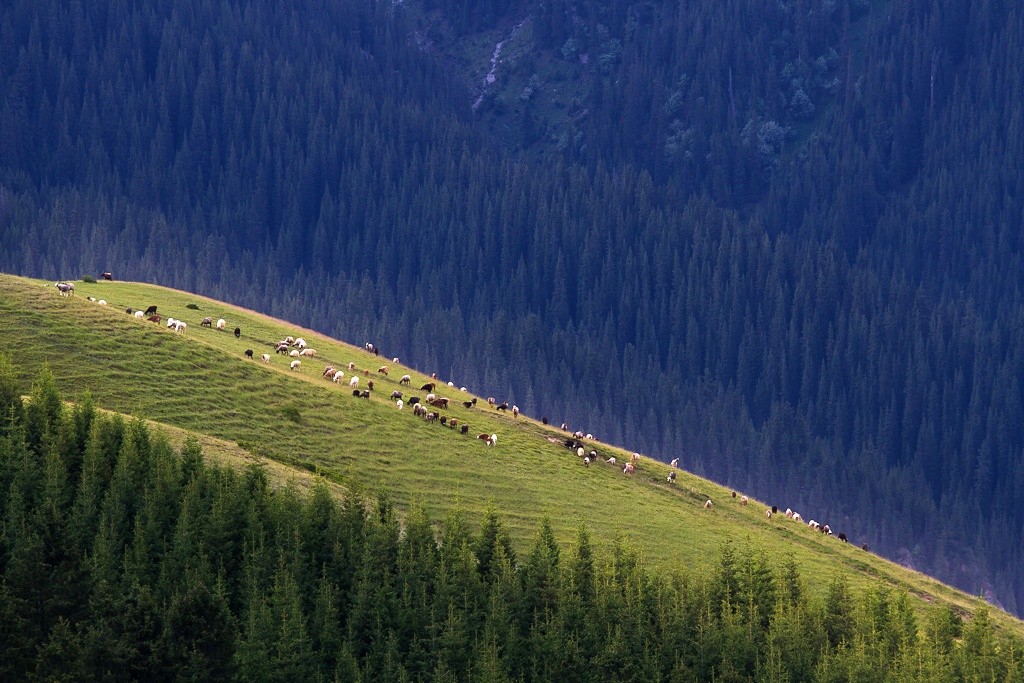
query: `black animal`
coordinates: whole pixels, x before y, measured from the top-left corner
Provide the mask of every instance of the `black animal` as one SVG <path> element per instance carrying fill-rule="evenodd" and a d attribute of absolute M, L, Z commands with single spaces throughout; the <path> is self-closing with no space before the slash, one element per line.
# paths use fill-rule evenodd
<path fill-rule="evenodd" d="M 849 542 L 844 532 L 840 532 L 837 537 L 838 537 L 838 539 L 845 543 Z"/>
<path fill-rule="evenodd" d="M 133 309 L 131 307 L 127 307 L 129 308 L 126 308 L 125 312 L 130 315 L 134 313 Z"/>
<path fill-rule="evenodd" d="M 431 392 L 433 392 L 435 388 L 436 384 L 433 382 L 429 382 L 421 386 L 421 390 Z"/>
<path fill-rule="evenodd" d="M 234 336 L 235 334 L 236 338 L 240 338 L 241 331 L 239 327 L 236 327 L 234 331 Z"/>
<path fill-rule="evenodd" d="M 469 425 L 464 423 L 461 427 L 461 433 L 466 435 L 469 431 Z"/>
<path fill-rule="evenodd" d="M 145 310 L 144 315 L 148 316 L 153 315 L 157 313 L 157 306 L 155 305 L 151 305 Z"/>
<path fill-rule="evenodd" d="M 446 425 L 447 423 L 447 417 L 445 416 L 441 416 L 440 418 L 440 422 L 442 425 Z"/>
<path fill-rule="evenodd" d="M 496 410 L 507 410 L 509 409 L 509 405 L 507 401 L 506 401 L 496 406 Z"/>
<path fill-rule="evenodd" d="M 250 359 L 254 358 L 253 357 L 253 350 L 251 349 L 246 349 L 244 353 Z"/>
<path fill-rule="evenodd" d="M 868 551 L 868 546 L 865 542 L 863 545 L 862 543 L 861 549 L 865 551 Z"/>
<path fill-rule="evenodd" d="M 772 514 L 778 514 L 778 507 L 773 505 L 771 509 L 772 510 Z"/>
<path fill-rule="evenodd" d="M 103 271 L 102 276 L 103 279 L 108 281 L 112 281 L 113 277 L 111 272 L 104 272 Z"/>
<path fill-rule="evenodd" d="M 408 402 L 408 405 L 414 405 L 419 404 L 421 400 L 420 397 L 411 397 Z"/>
<path fill-rule="evenodd" d="M 464 407 L 468 409 L 472 408 L 476 403 L 477 399 L 473 398 L 472 400 L 463 402 Z"/>
<path fill-rule="evenodd" d="M 548 425 L 549 421 L 547 417 L 545 416 L 546 417 L 542 417 L 542 424 L 544 425 Z"/>
<path fill-rule="evenodd" d="M 352 392 L 353 397 L 360 397 L 361 393 L 359 389 L 354 389 Z"/>
<path fill-rule="evenodd" d="M 211 317 L 206 317 L 200 322 L 201 326 L 204 326 L 209 327 L 212 329 L 213 322 Z"/>
<path fill-rule="evenodd" d="M 359 396 L 362 398 L 369 399 L 371 394 L 369 390 L 364 390 L 359 393 Z"/>

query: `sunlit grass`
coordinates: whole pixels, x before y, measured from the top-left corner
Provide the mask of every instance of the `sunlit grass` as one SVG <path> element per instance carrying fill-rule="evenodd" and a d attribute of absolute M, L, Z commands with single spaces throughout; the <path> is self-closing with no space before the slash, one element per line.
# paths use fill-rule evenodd
<path fill-rule="evenodd" d="M 836 572 L 845 572 L 854 588 L 864 588 L 877 577 L 927 599 L 951 603 L 971 613 L 980 601 L 780 516 L 766 519 L 764 503 L 752 501 L 745 508 L 721 486 L 680 471 L 674 487 L 665 482 L 669 466 L 643 457 L 634 476 L 624 476 L 617 467 L 600 461 L 587 468 L 561 444 L 565 434 L 524 416 L 517 419 L 488 407 L 483 396 L 471 410 L 460 403 L 474 396 L 440 384 L 437 393 L 453 399 L 445 414 L 471 426 L 467 435 L 413 416 L 410 406 L 400 412 L 388 397 L 395 388 L 423 398 L 426 376 L 364 350 L 278 320 L 191 294 L 144 284 L 120 282 L 76 283 L 76 297 L 62 298 L 50 284 L 0 274 L 0 336 L 26 393 L 45 362 L 67 399 L 74 400 L 87 389 L 99 407 L 154 420 L 182 434 L 202 435 L 206 449 L 236 467 L 256 452 L 272 461 L 280 478 L 319 472 L 340 487 L 357 486 L 369 494 L 385 487 L 401 510 L 415 499 L 439 522 L 449 506 L 458 505 L 472 524 L 478 522 L 491 502 L 501 511 L 520 551 L 528 548 L 541 516 L 548 516 L 560 541 L 568 542 L 582 519 L 598 546 L 616 536 L 638 547 L 654 566 L 698 568 L 713 563 L 719 546 L 728 539 L 761 548 L 780 562 L 792 555 L 812 590 L 822 591 Z M 319 353 L 315 359 L 302 359 L 301 371 L 288 370 L 289 359 L 273 353 L 273 342 L 288 335 L 301 336 Z M 369 401 L 351 396 L 349 362 L 355 362 L 362 390 L 371 378 L 376 386 Z M 125 314 L 125 307 L 142 308 L 156 304 L 163 319 L 158 325 Z M 336 385 L 320 376 L 327 363 L 343 369 L 345 379 Z M 178 335 L 164 326 L 168 316 L 188 322 L 187 333 Z M 624 461 L 630 454 L 596 442 L 598 453 Z M 199 326 L 205 316 L 227 320 L 225 331 Z M 997 622 L 1024 634 L 1021 622 L 999 612 Z M 479 433 L 498 434 L 498 445 L 489 447 L 474 437 Z M 412 388 L 398 385 L 404 373 L 413 375 Z M 109 302 L 104 308 L 86 300 L 89 295 Z M 376 372 L 382 364 L 391 367 L 388 377 Z M 259 359 L 264 351 L 272 355 L 269 365 Z M 246 348 L 254 349 L 254 361 L 243 356 Z M 715 502 L 711 511 L 702 507 L 708 497 Z"/>

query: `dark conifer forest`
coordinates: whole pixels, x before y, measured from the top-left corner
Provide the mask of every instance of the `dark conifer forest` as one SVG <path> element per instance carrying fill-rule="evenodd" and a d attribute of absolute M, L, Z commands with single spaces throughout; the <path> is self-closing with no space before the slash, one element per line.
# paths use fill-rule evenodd
<path fill-rule="evenodd" d="M 785 507 L 812 510 L 867 539 L 872 549 L 1022 614 L 1024 600 L 1024 318 L 1021 229 L 1024 220 L 1023 11 L 1008 0 L 698 0 L 687 2 L 616 0 L 406 0 L 400 3 L 239 0 L 138 1 L 10 0 L 0 5 L 0 270 L 53 279 L 114 272 L 115 276 L 190 289 L 295 321 L 359 344 L 372 340 L 389 356 L 610 441 L 635 448 Z M 515 58 L 498 64 L 493 88 L 482 86 L 496 43 L 517 40 Z M 292 598 L 283 560 L 266 561 L 282 602 Z"/>

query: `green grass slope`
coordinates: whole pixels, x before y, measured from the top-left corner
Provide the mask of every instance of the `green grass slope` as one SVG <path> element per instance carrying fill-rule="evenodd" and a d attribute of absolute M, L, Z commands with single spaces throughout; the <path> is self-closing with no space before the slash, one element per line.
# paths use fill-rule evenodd
<path fill-rule="evenodd" d="M 474 395 L 441 385 L 437 393 L 453 400 L 446 414 L 470 425 L 468 436 L 413 416 L 411 409 L 398 410 L 388 395 L 396 388 L 422 397 L 426 375 L 352 346 L 282 321 L 189 293 L 146 284 L 122 282 L 76 283 L 76 297 L 61 297 L 51 283 L 0 274 L 0 339 L 26 392 L 45 363 L 68 399 L 74 400 L 88 389 L 98 407 L 142 417 L 167 426 L 174 439 L 196 433 L 207 452 L 229 463 L 242 463 L 254 454 L 273 462 L 277 478 L 304 477 L 317 470 L 342 487 L 357 486 L 370 492 L 386 487 L 400 509 L 416 498 L 437 521 L 455 503 L 473 524 L 492 503 L 501 513 L 520 548 L 527 548 L 541 516 L 548 515 L 560 540 L 566 543 L 582 520 L 597 543 L 616 535 L 641 549 L 653 566 L 698 568 L 711 562 L 726 539 L 760 546 L 779 559 L 793 555 L 813 591 L 821 591 L 836 572 L 846 573 L 852 586 L 859 589 L 875 579 L 906 589 L 924 605 L 947 602 L 969 616 L 982 602 L 858 548 L 856 530 L 844 530 L 855 544 L 844 544 L 779 515 L 766 519 L 764 502 L 752 501 L 744 508 L 725 488 L 681 471 L 674 487 L 666 484 L 668 465 L 643 457 L 632 477 L 601 460 L 587 468 L 561 445 L 564 434 L 527 417 L 514 418 L 487 406 L 483 396 L 471 410 L 460 404 Z M 293 372 L 271 346 L 286 335 L 301 336 L 319 353 Z M 370 400 L 354 398 L 346 381 L 335 385 L 320 376 L 326 364 L 342 367 L 347 381 L 350 361 L 356 364 L 362 389 L 370 378 L 376 384 Z M 125 313 L 125 307 L 144 308 L 157 304 L 160 315 L 188 322 L 184 335 Z M 996 610 L 992 616 L 1001 626 L 1024 636 L 1024 623 Z M 199 326 L 205 316 L 228 321 L 224 332 Z M 597 442 L 597 452 L 623 460 L 630 454 Z M 474 437 L 479 433 L 498 434 L 497 446 L 489 447 Z M 401 375 L 412 374 L 412 389 L 398 385 Z M 386 378 L 375 370 L 385 363 L 391 370 Z M 258 360 L 263 352 L 272 354 L 269 365 Z M 255 361 L 243 356 L 246 348 L 254 349 Z M 107 307 L 87 300 L 89 296 L 107 301 Z M 709 497 L 715 504 L 709 511 L 702 506 Z M 240 326 L 240 340 L 231 332 Z"/>

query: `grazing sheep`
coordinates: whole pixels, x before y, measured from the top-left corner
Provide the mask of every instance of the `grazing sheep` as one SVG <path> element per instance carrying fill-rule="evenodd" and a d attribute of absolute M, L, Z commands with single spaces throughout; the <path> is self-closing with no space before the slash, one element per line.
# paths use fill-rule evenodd
<path fill-rule="evenodd" d="M 454 388 L 455 385 L 454 384 L 452 381 L 448 381 L 447 384 L 448 387 Z"/>
<path fill-rule="evenodd" d="M 289 354 L 289 349 L 288 345 L 280 341 L 275 348 L 275 354 Z"/>
<path fill-rule="evenodd" d="M 289 356 L 294 358 L 298 358 L 300 355 L 300 351 L 295 349 L 294 349 L 289 352 Z"/>
<path fill-rule="evenodd" d="M 419 416 L 427 411 L 422 405 L 417 403 L 413 405 L 413 412 L 414 416 Z"/>
<path fill-rule="evenodd" d="M 424 417 L 427 422 L 431 422 L 435 421 L 438 417 L 438 414 L 435 412 L 428 412 Z"/>
<path fill-rule="evenodd" d="M 108 303 L 104 300 L 100 299 L 97 303 L 101 306 L 106 306 L 107 304 Z"/>
<path fill-rule="evenodd" d="M 341 370 L 337 370 L 333 377 L 333 382 L 338 383 L 342 380 L 344 376 L 342 371 Z"/>
<path fill-rule="evenodd" d="M 771 508 L 771 510 L 773 514 L 777 514 L 778 512 L 778 507 L 774 505 Z"/>
<path fill-rule="evenodd" d="M 134 311 L 133 310 L 131 307 L 129 307 L 125 309 L 126 314 L 132 315 Z"/>
<path fill-rule="evenodd" d="M 467 387 L 463 386 L 461 387 L 460 388 L 460 392 L 466 393 L 468 391 Z"/>
<path fill-rule="evenodd" d="M 793 512 L 791 509 L 787 508 L 785 514 L 787 518 L 792 518 L 794 513 Z"/>
<path fill-rule="evenodd" d="M 489 434 L 485 433 L 480 433 L 482 434 L 478 434 L 477 439 L 480 440 L 485 441 L 489 440 L 490 436 Z"/>
<path fill-rule="evenodd" d="M 436 382 L 428 382 L 421 387 L 421 391 L 433 392 L 436 386 Z"/>
<path fill-rule="evenodd" d="M 271 356 L 268 353 L 264 353 L 260 355 L 262 359 L 265 364 L 269 364 Z"/>
<path fill-rule="evenodd" d="M 476 405 L 477 398 L 473 398 L 472 400 L 462 402 L 465 408 L 469 409 Z"/>
<path fill-rule="evenodd" d="M 213 322 L 213 321 L 211 317 L 206 317 L 200 322 L 201 326 L 203 326 L 210 327 L 212 330 Z"/>
<path fill-rule="evenodd" d="M 357 387 L 359 383 L 359 377 L 355 375 L 353 376 L 352 376 L 349 382 L 349 386 L 352 387 Z"/>
<path fill-rule="evenodd" d="M 113 277 L 111 272 L 107 271 L 102 273 L 102 278 L 107 281 L 112 281 Z"/>
<path fill-rule="evenodd" d="M 179 333 L 183 333 L 186 331 L 187 325 L 184 321 L 178 320 L 174 320 L 174 327 L 175 331 Z"/>
<path fill-rule="evenodd" d="M 848 543 L 848 539 L 844 532 L 840 532 L 837 537 L 840 540 L 845 543 Z"/>
<path fill-rule="evenodd" d="M 367 381 L 368 388 L 369 390 L 373 390 L 374 388 L 374 383 L 372 379 Z"/>
<path fill-rule="evenodd" d="M 577 457 L 584 457 L 585 453 L 585 451 L 583 447 L 582 446 L 577 449 L 576 454 L 577 452 Z"/>
<path fill-rule="evenodd" d="M 460 430 L 462 434 L 466 434 L 468 433 L 470 428 L 468 424 L 463 424 L 460 429 Z"/>
<path fill-rule="evenodd" d="M 365 350 L 369 352 L 372 352 L 374 347 L 372 343 L 368 342 L 367 341 L 364 345 Z"/>
<path fill-rule="evenodd" d="M 670 471 L 668 475 L 667 480 L 669 484 L 674 484 L 676 479 L 676 472 L 674 471 Z"/>
<path fill-rule="evenodd" d="M 403 375 L 399 381 L 399 384 L 406 384 L 406 385 L 410 384 L 411 380 L 411 376 L 407 374 Z"/>
<path fill-rule="evenodd" d="M 219 331 L 224 329 L 226 325 L 226 321 L 223 319 L 218 319 L 217 324 L 216 322 L 216 327 Z"/>
<path fill-rule="evenodd" d="M 495 404 L 495 399 L 492 397 L 488 397 L 487 401 L 489 405 L 494 406 Z"/>
<path fill-rule="evenodd" d="M 244 353 L 247 358 L 251 360 L 253 359 L 253 353 L 254 353 L 252 349 L 246 349 Z"/>
<path fill-rule="evenodd" d="M 294 342 L 294 338 L 290 335 L 285 337 L 284 343 L 290 345 Z"/>
<path fill-rule="evenodd" d="M 593 434 L 591 433 L 587 433 L 585 436 L 585 438 L 589 440 L 593 440 L 594 438 Z"/>
<path fill-rule="evenodd" d="M 567 423 L 562 422 L 560 429 L 563 431 L 568 431 L 568 428 Z"/>
<path fill-rule="evenodd" d="M 93 297 L 88 295 L 87 300 L 87 301 L 91 302 L 95 302 L 97 300 Z"/>
<path fill-rule="evenodd" d="M 675 469 L 678 469 L 679 459 L 678 457 L 673 459 L 670 463 L 671 467 Z"/>
<path fill-rule="evenodd" d="M 501 410 L 506 411 L 509 409 L 509 405 L 507 401 L 506 401 L 496 406 L 496 410 Z"/>
<path fill-rule="evenodd" d="M 144 314 L 148 317 L 157 313 L 157 308 L 159 308 L 155 305 L 151 305 L 146 309 Z"/>
<path fill-rule="evenodd" d="M 348 365 L 349 372 L 350 371 L 354 371 L 356 370 L 356 366 L 354 362 L 350 362 Z"/>
<path fill-rule="evenodd" d="M 615 457 L 613 456 L 606 461 L 610 464 L 615 465 L 617 461 Z"/>
<path fill-rule="evenodd" d="M 403 391 L 395 390 L 391 393 L 390 398 L 393 400 L 397 399 L 401 399 L 403 395 Z"/>
<path fill-rule="evenodd" d="M 635 464 L 638 463 L 640 457 L 639 453 L 635 452 L 631 455 L 631 463 Z"/>
<path fill-rule="evenodd" d="M 63 296 L 70 296 L 74 295 L 74 285 L 71 283 L 56 282 L 55 286 L 58 290 L 59 294 Z"/>
<path fill-rule="evenodd" d="M 623 473 L 627 475 L 632 475 L 635 470 L 635 466 L 630 462 L 626 462 L 623 467 Z"/>
<path fill-rule="evenodd" d="M 795 512 L 794 512 L 792 516 L 793 521 L 802 522 L 802 517 L 799 513 Z"/>
<path fill-rule="evenodd" d="M 302 337 L 294 339 L 293 345 L 299 348 L 300 350 L 305 348 L 307 345 L 306 341 Z"/>
<path fill-rule="evenodd" d="M 865 551 L 868 551 L 868 544 L 864 543 L 863 545 L 862 543 L 861 549 Z"/>
<path fill-rule="evenodd" d="M 140 319 L 144 317 L 144 315 L 143 311 L 135 311 L 134 313 L 134 317 L 138 319 Z"/>
<path fill-rule="evenodd" d="M 359 397 L 360 395 L 360 390 L 358 389 L 353 389 L 352 394 L 353 397 Z"/>
<path fill-rule="evenodd" d="M 148 321 L 155 323 L 159 323 L 161 320 L 161 316 L 157 315 L 152 315 L 147 318 Z"/>
<path fill-rule="evenodd" d="M 583 459 L 584 466 L 589 468 L 589 465 L 591 461 L 591 460 L 588 456 Z"/>
<path fill-rule="evenodd" d="M 369 369 L 364 369 L 363 373 L 364 373 L 365 376 L 369 377 L 370 373 Z"/>
<path fill-rule="evenodd" d="M 731 494 L 732 497 L 735 498 L 737 497 L 737 493 L 734 491 L 732 491 Z"/>
<path fill-rule="evenodd" d="M 402 410 L 404 405 L 402 400 L 400 399 L 399 399 L 396 404 L 398 409 L 401 410 Z"/>
<path fill-rule="evenodd" d="M 295 370 L 299 369 L 301 365 L 301 361 L 299 360 L 293 360 L 290 364 L 290 369 Z"/>
<path fill-rule="evenodd" d="M 300 356 L 306 356 L 311 358 L 316 356 L 317 352 L 314 348 L 303 348 L 299 353 Z"/>
<path fill-rule="evenodd" d="M 389 370 L 388 366 L 382 366 L 377 369 L 377 373 L 382 374 L 386 376 L 389 374 Z"/>
<path fill-rule="evenodd" d="M 448 424 L 450 428 L 455 429 L 458 425 L 458 421 L 456 418 L 452 418 L 448 420 Z"/>
<path fill-rule="evenodd" d="M 234 330 L 234 335 L 236 338 L 240 338 L 241 332 L 240 327 L 236 327 Z"/>
<path fill-rule="evenodd" d="M 398 357 L 394 357 L 391 361 L 395 364 L 399 364 L 399 359 Z"/>
<path fill-rule="evenodd" d="M 361 398 L 368 399 L 370 398 L 370 392 L 367 388 L 367 390 L 362 390 L 359 395 Z"/>
<path fill-rule="evenodd" d="M 426 396 L 425 400 L 428 404 L 433 402 L 436 398 L 436 394 L 432 393 L 428 393 Z"/>
<path fill-rule="evenodd" d="M 770 508 L 766 508 L 766 509 L 765 513 L 767 518 L 770 519 L 772 516 L 772 511 Z"/>
<path fill-rule="evenodd" d="M 173 327 L 175 323 L 175 319 L 172 317 L 168 317 L 166 327 L 169 328 Z"/>
<path fill-rule="evenodd" d="M 440 416 L 439 420 L 442 425 L 447 426 L 447 417 L 445 416 Z"/>
<path fill-rule="evenodd" d="M 748 496 L 744 495 L 740 497 L 740 504 L 745 507 L 748 503 Z"/>
<path fill-rule="evenodd" d="M 497 443 L 498 438 L 497 434 L 491 434 L 489 439 L 486 441 L 487 445 L 493 446 Z"/>
<path fill-rule="evenodd" d="M 334 377 L 337 372 L 333 365 L 329 365 L 325 367 L 322 376 L 333 380 Z"/>
<path fill-rule="evenodd" d="M 414 396 L 409 399 L 408 403 L 411 404 L 419 404 L 422 400 L 418 397 Z"/>
<path fill-rule="evenodd" d="M 711 509 L 713 505 L 711 500 L 709 499 L 705 502 L 704 507 L 704 509 L 709 510 Z"/>

